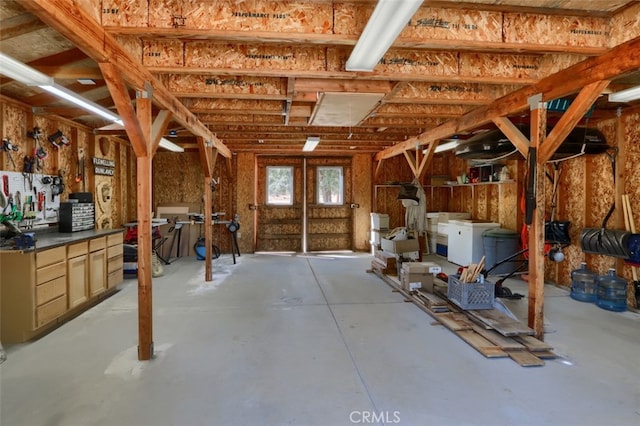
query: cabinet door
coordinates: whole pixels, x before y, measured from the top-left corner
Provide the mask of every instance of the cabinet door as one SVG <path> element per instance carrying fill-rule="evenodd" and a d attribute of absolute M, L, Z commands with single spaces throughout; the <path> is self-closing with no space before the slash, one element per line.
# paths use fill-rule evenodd
<path fill-rule="evenodd" d="M 90 277 L 89 282 L 90 296 L 92 297 L 101 293 L 105 290 L 106 286 L 107 272 L 106 265 L 106 250 L 103 249 L 90 253 L 89 258 L 90 265 L 89 272 Z"/>
<path fill-rule="evenodd" d="M 87 279 L 88 277 L 88 255 L 82 255 L 68 260 L 68 293 L 69 309 L 79 305 L 88 299 Z"/>

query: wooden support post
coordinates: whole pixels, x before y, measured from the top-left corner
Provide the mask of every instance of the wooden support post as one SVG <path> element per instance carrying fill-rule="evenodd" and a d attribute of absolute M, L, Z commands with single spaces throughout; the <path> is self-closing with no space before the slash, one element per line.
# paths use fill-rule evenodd
<path fill-rule="evenodd" d="M 136 111 L 137 121 L 143 137 L 145 138 L 147 156 L 137 156 L 137 220 L 138 242 L 138 321 L 139 339 L 138 356 L 139 360 L 150 360 L 153 354 L 152 287 L 152 219 L 151 215 L 152 207 L 152 164 L 151 143 L 152 115 L 152 105 L 148 92 L 138 92 L 136 104 Z"/>
<path fill-rule="evenodd" d="M 545 207 L 545 172 L 544 163 L 540 163 L 539 156 L 535 169 L 535 176 L 529 176 L 528 179 L 535 179 L 535 189 L 536 203 L 529 235 L 529 289 L 528 324 L 535 332 L 537 338 L 543 341 L 544 333 L 544 275 L 545 265 L 544 242 Z M 539 97 L 531 97 L 530 101 L 531 113 L 531 147 L 539 151 L 546 137 L 546 107 Z"/>
<path fill-rule="evenodd" d="M 212 276 L 213 272 L 212 261 L 212 221 L 211 217 L 212 209 L 212 195 L 211 186 L 212 180 L 211 176 L 204 176 L 204 214 L 205 242 L 205 281 L 209 282 L 213 280 Z"/>

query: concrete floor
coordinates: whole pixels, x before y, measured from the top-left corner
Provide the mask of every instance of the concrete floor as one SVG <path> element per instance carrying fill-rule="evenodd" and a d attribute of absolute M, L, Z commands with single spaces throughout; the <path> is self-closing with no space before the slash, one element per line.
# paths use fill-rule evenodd
<path fill-rule="evenodd" d="M 126 280 L 117 294 L 35 342 L 7 347 L 8 360 L 0 366 L 1 426 L 179 425 L 348 425 L 352 424 L 449 425 L 640 425 L 640 314 L 614 313 L 570 299 L 566 290 L 547 285 L 545 304 L 547 334 L 545 338 L 561 357 L 548 361 L 544 367 L 524 368 L 509 359 L 486 359 L 447 329 L 433 324 L 433 319 L 390 288 L 376 276 L 366 273 L 372 257 L 366 254 L 286 255 L 242 255 L 234 266 L 228 254 L 215 261 L 214 283 L 204 283 L 204 262 L 185 257 L 164 268 L 164 276 L 153 280 L 155 357 L 151 362 L 137 362 L 137 280 Z M 527 300 L 506 302 L 516 315 L 526 314 Z M 527 294 L 524 282 L 509 282 L 512 291 Z M 453 266 L 435 257 L 449 272 Z"/>

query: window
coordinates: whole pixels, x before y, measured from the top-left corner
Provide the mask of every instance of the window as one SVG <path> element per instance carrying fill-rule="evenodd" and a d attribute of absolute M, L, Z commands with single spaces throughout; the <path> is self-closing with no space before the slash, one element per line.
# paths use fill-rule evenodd
<path fill-rule="evenodd" d="M 278 205 L 293 205 L 293 167 L 281 167 L 269 166 L 266 168 L 267 172 L 267 204 Z"/>
<path fill-rule="evenodd" d="M 318 204 L 338 205 L 343 205 L 343 171 L 342 167 L 317 167 L 317 200 Z"/>

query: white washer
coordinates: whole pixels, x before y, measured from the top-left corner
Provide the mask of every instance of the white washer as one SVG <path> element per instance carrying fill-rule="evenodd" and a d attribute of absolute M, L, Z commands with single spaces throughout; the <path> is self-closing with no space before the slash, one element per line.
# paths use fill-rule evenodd
<path fill-rule="evenodd" d="M 447 261 L 463 266 L 467 266 L 472 263 L 478 263 L 484 254 L 483 241 L 482 233 L 488 229 L 497 228 L 502 227 L 499 223 L 477 220 L 449 220 L 448 254 Z"/>

